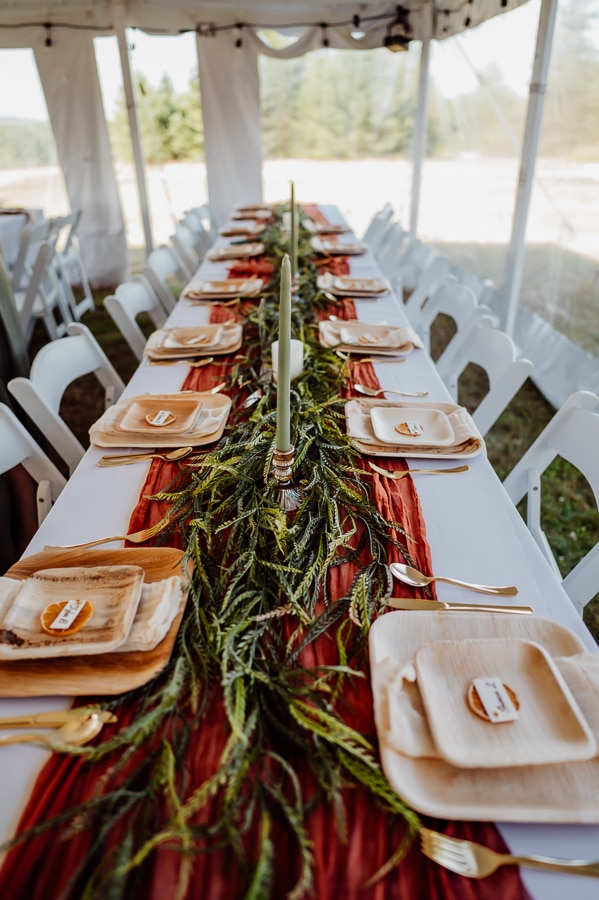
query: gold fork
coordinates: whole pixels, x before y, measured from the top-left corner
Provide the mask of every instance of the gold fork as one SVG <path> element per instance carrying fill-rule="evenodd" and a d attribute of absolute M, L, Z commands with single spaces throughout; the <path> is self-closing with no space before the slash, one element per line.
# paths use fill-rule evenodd
<path fill-rule="evenodd" d="M 518 865 L 557 872 L 595 877 L 599 877 L 599 862 L 587 860 L 569 860 L 540 856 L 520 856 L 497 852 L 480 844 L 471 841 L 453 838 L 425 828 L 420 828 L 421 848 L 424 855 L 451 871 L 469 878 L 484 878 L 492 874 L 502 865 Z"/>
<path fill-rule="evenodd" d="M 77 549 L 89 547 L 111 542 L 120 541 L 129 541 L 135 543 L 142 543 L 152 538 L 166 527 L 170 520 L 170 516 L 168 515 L 152 526 L 130 534 L 124 535 L 106 537 L 86 542 L 67 545 L 46 545 L 43 550 Z"/>
<path fill-rule="evenodd" d="M 469 470 L 469 465 L 464 465 L 456 467 L 438 470 L 432 469 L 427 469 L 413 468 L 401 471 L 390 471 L 378 466 L 369 460 L 369 466 L 380 475 L 394 480 L 398 480 L 404 477 L 415 473 L 420 474 L 444 474 L 461 473 Z"/>

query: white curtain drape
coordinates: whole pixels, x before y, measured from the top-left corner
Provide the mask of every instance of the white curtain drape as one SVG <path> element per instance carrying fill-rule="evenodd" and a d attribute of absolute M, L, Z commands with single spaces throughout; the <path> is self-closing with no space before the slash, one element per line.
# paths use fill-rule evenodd
<path fill-rule="evenodd" d="M 256 49 L 247 41 L 243 41 L 241 47 L 236 47 L 231 32 L 225 32 L 209 36 L 198 35 L 197 45 L 204 132 L 205 154 L 210 209 L 217 223 L 222 225 L 235 204 L 260 202 L 262 197 L 262 154 L 258 66 Z"/>
<path fill-rule="evenodd" d="M 46 101 L 59 159 L 71 207 L 82 209 L 78 235 L 86 273 L 92 285 L 100 287 L 126 280 L 128 273 L 128 258 L 125 229 L 118 193 L 96 65 L 92 34 L 67 29 L 53 29 L 52 45 L 46 48 L 41 40 L 34 45 L 35 57 Z"/>

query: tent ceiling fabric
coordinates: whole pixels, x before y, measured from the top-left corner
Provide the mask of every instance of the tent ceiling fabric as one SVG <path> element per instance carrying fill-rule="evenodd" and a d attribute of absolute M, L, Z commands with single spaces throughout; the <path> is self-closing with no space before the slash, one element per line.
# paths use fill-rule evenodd
<path fill-rule="evenodd" d="M 49 23 L 57 27 L 68 24 L 89 28 L 99 34 L 114 31 L 114 4 L 122 6 L 127 25 L 145 30 L 172 33 L 213 25 L 219 28 L 233 27 L 237 23 L 273 28 L 315 23 L 346 24 L 349 31 L 356 29 L 352 21 L 355 15 L 360 17 L 359 31 L 383 35 L 400 5 L 407 13 L 411 39 L 419 39 L 427 33 L 432 9 L 433 15 L 433 38 L 440 40 L 475 26 L 488 19 L 522 5 L 529 0 L 405 0 L 400 4 L 368 0 L 268 0 L 147 0 L 10 0 L 3 0 L 0 10 L 0 27 L 31 24 Z M 5 35 L 1 45 L 8 46 Z"/>

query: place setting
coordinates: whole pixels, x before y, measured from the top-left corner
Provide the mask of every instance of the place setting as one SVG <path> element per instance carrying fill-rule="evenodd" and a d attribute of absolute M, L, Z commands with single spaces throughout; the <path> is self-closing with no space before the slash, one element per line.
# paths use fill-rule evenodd
<path fill-rule="evenodd" d="M 144 358 L 156 362 L 172 360 L 191 359 L 200 357 L 222 355 L 237 351 L 241 347 L 243 332 L 242 324 L 234 321 L 221 324 L 209 324 L 198 326 L 183 326 L 158 329 L 149 336 L 144 352 Z"/>
<path fill-rule="evenodd" d="M 245 297 L 249 298 L 258 296 L 263 288 L 264 282 L 263 278 L 253 277 L 249 278 L 233 278 L 218 280 L 194 280 L 185 287 L 181 295 L 184 300 L 191 303 L 206 302 L 222 300 L 232 301 L 238 298 Z"/>
<path fill-rule="evenodd" d="M 241 242 L 237 244 L 233 243 L 227 246 L 213 249 L 206 254 L 206 259 L 212 261 L 223 261 L 243 259 L 259 256 L 264 253 L 264 244 L 260 242 Z"/>
<path fill-rule="evenodd" d="M 533 615 L 511 615 L 508 608 L 491 612 L 466 605 L 454 615 L 458 603 L 432 611 L 435 601 L 414 600 L 410 611 L 392 612 L 373 623 L 369 641 L 375 717 L 383 768 L 394 789 L 419 812 L 441 818 L 482 821 L 599 823 L 599 800 L 594 787 L 599 769 L 599 720 L 596 713 L 599 697 L 599 667 L 596 657 L 571 630 L 558 623 Z"/>
<path fill-rule="evenodd" d="M 319 322 L 319 339 L 322 346 L 335 349 L 342 352 L 361 353 L 371 356 L 390 357 L 408 354 L 414 350 L 423 348 L 422 342 L 414 330 L 409 326 L 392 326 L 384 324 L 371 324 L 356 320 L 343 320 L 333 316 Z"/>
<path fill-rule="evenodd" d="M 224 237 L 238 238 L 242 238 L 250 241 L 264 233 L 266 225 L 251 219 L 246 220 L 240 219 L 236 225 L 227 225 L 220 229 L 219 234 Z"/>
<path fill-rule="evenodd" d="M 223 385 L 219 385 L 207 392 L 185 391 L 173 394 L 146 394 L 134 397 L 122 398 L 115 404 L 107 409 L 100 419 L 92 425 L 89 432 L 91 444 L 98 447 L 169 448 L 197 447 L 219 440 L 224 431 L 231 407 L 231 398 L 218 392 Z"/>
<path fill-rule="evenodd" d="M 390 401 L 367 397 L 350 399 L 345 403 L 346 431 L 357 450 L 368 455 L 395 457 L 432 457 L 443 459 L 469 458 L 486 452 L 484 440 L 471 416 L 465 408 L 453 403 L 432 401 Z"/>
<path fill-rule="evenodd" d="M 0 580 L 0 696 L 119 694 L 140 686 L 158 674 L 170 657 L 187 599 L 192 567 L 182 551 L 171 548 L 124 548 L 113 550 L 97 550 L 84 547 L 50 548 L 20 560 Z M 21 724 L 53 727 L 64 724 L 52 713 L 34 720 L 23 715 Z M 101 722 L 114 721 L 114 717 L 101 715 Z M 66 743 L 78 743 L 65 734 Z M 9 726 L 0 720 L 0 728 Z"/>
<path fill-rule="evenodd" d="M 310 242 L 313 250 L 324 255 L 333 256 L 342 256 L 361 255 L 367 252 L 367 245 L 360 241 L 342 240 L 328 240 L 317 235 L 315 235 Z"/>
<path fill-rule="evenodd" d="M 330 294 L 339 299 L 347 297 L 358 299 L 376 299 L 389 293 L 391 289 L 386 279 L 377 277 L 369 278 L 356 278 L 348 276 L 337 276 L 330 273 L 322 273 L 317 278 L 317 288 Z"/>

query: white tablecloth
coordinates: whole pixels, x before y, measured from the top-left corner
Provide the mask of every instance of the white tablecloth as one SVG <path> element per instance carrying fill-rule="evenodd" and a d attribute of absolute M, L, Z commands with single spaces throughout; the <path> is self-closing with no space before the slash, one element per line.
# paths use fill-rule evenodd
<path fill-rule="evenodd" d="M 417 480 L 435 572 L 476 582 L 519 585 L 518 603 L 532 605 L 536 614 L 556 620 L 574 631 L 592 651 L 597 646 L 548 566 L 483 453 L 469 460 L 470 472 L 456 477 L 422 478 Z M 120 468 L 97 468 L 95 463 L 105 450 L 90 448 L 26 552 L 38 552 L 47 543 L 73 543 L 124 532 L 146 474 L 149 462 Z M 501 831 L 514 852 L 594 859 L 599 858 L 599 826 L 501 824 Z M 8 747 L 3 750 L 4 801 L 0 809 L 0 839 L 9 836 L 46 752 L 30 747 Z M 410 391 L 429 389 L 431 399 L 451 399 L 424 351 L 414 351 L 403 365 L 378 362 L 374 367 L 382 386 Z M 523 868 L 522 875 L 531 894 L 538 900 L 595 900 L 598 891 L 597 882 L 589 878 L 555 875 Z M 178 390 L 188 370 L 185 366 L 153 367 L 141 364 L 126 390 L 127 395 Z M 357 317 L 366 322 L 406 323 L 402 305 L 391 295 L 377 301 L 357 301 Z M 180 302 L 169 318 L 169 325 L 189 325 L 207 322 L 209 309 Z M 0 716 L 28 709 L 57 708 L 66 704 L 59 698 L 0 701 Z M 372 257 L 366 255 L 351 257 L 351 273 L 357 277 L 378 274 Z M 200 270 L 202 277 L 213 279 L 225 277 L 227 265 L 205 261 Z M 454 586 L 439 584 L 439 599 L 463 599 L 463 592 Z M 341 221 L 334 207 L 323 208 L 331 221 Z M 473 593 L 467 602 L 485 601 Z M 411 466 L 427 465 L 421 460 L 412 460 Z M 429 465 L 439 467 L 441 461 L 433 460 Z"/>

